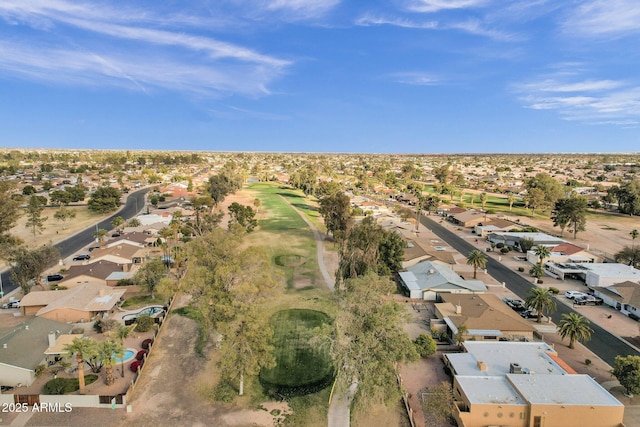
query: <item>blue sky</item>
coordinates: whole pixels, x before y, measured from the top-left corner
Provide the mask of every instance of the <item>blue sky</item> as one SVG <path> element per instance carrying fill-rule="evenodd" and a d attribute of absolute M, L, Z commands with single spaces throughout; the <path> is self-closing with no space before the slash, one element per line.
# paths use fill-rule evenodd
<path fill-rule="evenodd" d="M 0 0 L 0 146 L 34 148 L 77 148 L 416 153 L 496 152 L 640 152 L 640 0 L 192 0 L 188 1 L 132 0 Z"/>

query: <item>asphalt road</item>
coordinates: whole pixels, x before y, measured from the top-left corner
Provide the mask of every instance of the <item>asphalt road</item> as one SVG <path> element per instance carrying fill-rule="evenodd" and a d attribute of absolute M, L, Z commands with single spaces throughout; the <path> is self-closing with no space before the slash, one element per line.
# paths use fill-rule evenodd
<path fill-rule="evenodd" d="M 640 356 L 639 352 L 615 335 L 591 322 L 591 326 L 594 331 L 590 341 L 583 344 L 589 349 L 608 364 L 612 366 L 616 355 L 633 355 Z M 526 298 L 529 289 L 533 287 L 532 283 L 515 272 L 506 267 L 491 257 L 487 257 L 487 272 L 499 282 L 504 282 L 509 289 L 522 299 Z M 439 224 L 428 216 L 421 216 L 421 223 L 453 248 L 465 256 L 476 248 L 462 238 Z M 562 314 L 571 313 L 579 313 L 558 301 L 557 309 L 551 316 L 556 325 L 561 318 Z"/>
<path fill-rule="evenodd" d="M 129 194 L 123 207 L 112 215 L 98 223 L 59 242 L 53 245 L 60 250 L 61 257 L 65 258 L 73 254 L 91 243 L 96 239 L 92 236 L 97 228 L 109 230 L 113 229 L 111 222 L 116 216 L 120 216 L 127 220 L 133 217 L 145 207 L 145 196 L 149 189 L 148 187 Z M 1 274 L 1 279 L 5 296 L 19 286 L 12 283 L 9 269 Z M 56 261 L 51 264 L 54 265 Z"/>

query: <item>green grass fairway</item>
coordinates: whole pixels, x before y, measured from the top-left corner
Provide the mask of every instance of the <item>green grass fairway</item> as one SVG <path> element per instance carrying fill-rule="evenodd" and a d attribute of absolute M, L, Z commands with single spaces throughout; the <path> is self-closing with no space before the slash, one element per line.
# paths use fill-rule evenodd
<path fill-rule="evenodd" d="M 283 396 L 303 395 L 316 392 L 324 388 L 331 383 L 333 376 L 333 368 L 327 351 L 313 346 L 310 341 L 313 336 L 313 329 L 329 322 L 329 315 L 319 311 L 303 309 L 290 309 L 277 312 L 272 317 L 270 322 L 274 330 L 274 339 L 276 367 L 268 370 L 263 370 L 260 375 L 260 380 L 271 393 Z"/>

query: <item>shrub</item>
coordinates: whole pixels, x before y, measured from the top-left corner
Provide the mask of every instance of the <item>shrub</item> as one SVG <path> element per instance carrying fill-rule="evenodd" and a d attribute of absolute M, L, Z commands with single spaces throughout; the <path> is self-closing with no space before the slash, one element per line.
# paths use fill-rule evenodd
<path fill-rule="evenodd" d="M 506 247 L 504 247 L 500 249 L 500 252 L 504 254 L 508 253 L 509 251 L 510 250 Z"/>
<path fill-rule="evenodd" d="M 538 279 L 537 283 L 539 284 L 543 284 L 544 283 L 543 280 L 539 279 Z"/>
<path fill-rule="evenodd" d="M 143 341 L 141 344 L 141 348 L 144 350 L 149 350 L 149 349 L 153 343 L 153 339 L 149 338 L 144 340 Z"/>
<path fill-rule="evenodd" d="M 548 289 L 552 294 L 557 295 L 560 293 L 559 289 L 554 287 L 549 287 Z"/>
<path fill-rule="evenodd" d="M 120 279 L 116 284 L 116 286 L 133 286 L 134 284 L 133 280 L 129 279 Z"/>
<path fill-rule="evenodd" d="M 136 324 L 135 331 L 140 332 L 146 332 L 152 329 L 155 323 L 153 318 L 152 318 L 148 315 L 140 315 L 136 320 Z"/>
<path fill-rule="evenodd" d="M 141 362 L 148 353 L 148 351 L 143 349 L 143 350 L 138 351 L 136 355 L 136 360 Z"/>
<path fill-rule="evenodd" d="M 504 243 L 500 242 L 501 243 L 497 243 L 496 246 L 499 249 L 501 249 L 505 247 Z"/>
<path fill-rule="evenodd" d="M 237 394 L 237 391 L 229 381 L 222 379 L 216 386 L 213 392 L 213 396 L 216 401 L 225 402 L 230 402 L 234 400 Z"/>
<path fill-rule="evenodd" d="M 77 391 L 79 388 L 79 384 L 77 376 L 76 378 L 59 378 L 53 379 L 47 382 L 43 387 L 43 394 L 54 395 L 60 395 Z M 94 382 L 98 379 L 98 375 L 90 374 L 85 376 L 85 384 L 88 385 Z"/>
<path fill-rule="evenodd" d="M 94 326 L 94 330 L 99 333 L 105 333 L 115 329 L 118 325 L 118 322 L 114 319 L 108 319 L 110 320 L 103 321 L 99 319 L 95 321 Z"/>
<path fill-rule="evenodd" d="M 592 362 L 590 359 L 586 358 L 584 364 L 585 362 L 585 365 L 589 366 L 593 363 Z"/>
<path fill-rule="evenodd" d="M 524 267 L 518 267 L 518 271 L 520 272 L 524 272 L 525 271 Z"/>
<path fill-rule="evenodd" d="M 431 336 L 427 334 L 422 334 L 414 340 L 414 345 L 418 353 L 422 357 L 427 357 L 435 354 L 437 350 L 437 346 L 435 342 Z"/>
<path fill-rule="evenodd" d="M 71 330 L 71 334 L 84 334 L 85 330 L 84 328 L 80 327 L 75 327 Z"/>
<path fill-rule="evenodd" d="M 143 362 L 139 360 L 136 360 L 132 362 L 129 367 L 132 372 L 138 372 L 138 370 L 142 367 L 143 363 Z"/>

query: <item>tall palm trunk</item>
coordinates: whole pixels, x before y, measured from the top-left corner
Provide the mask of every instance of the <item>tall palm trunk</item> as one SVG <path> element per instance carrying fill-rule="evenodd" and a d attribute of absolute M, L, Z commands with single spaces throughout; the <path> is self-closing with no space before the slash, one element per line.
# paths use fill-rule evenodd
<path fill-rule="evenodd" d="M 242 372 L 240 375 L 239 392 L 239 396 L 242 396 L 244 393 L 244 376 Z"/>
<path fill-rule="evenodd" d="M 115 381 L 116 379 L 113 371 L 113 367 L 112 363 L 110 363 L 106 366 L 105 371 L 105 382 L 107 386 L 108 386 L 112 385 Z"/>
<path fill-rule="evenodd" d="M 84 366 L 84 362 L 82 354 L 78 353 L 76 356 L 78 366 L 77 367 L 78 371 L 79 391 L 80 394 L 84 394 L 86 393 L 85 388 L 84 369 L 83 364 Z"/>

